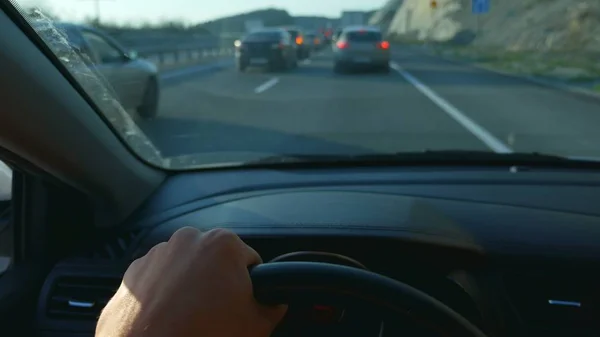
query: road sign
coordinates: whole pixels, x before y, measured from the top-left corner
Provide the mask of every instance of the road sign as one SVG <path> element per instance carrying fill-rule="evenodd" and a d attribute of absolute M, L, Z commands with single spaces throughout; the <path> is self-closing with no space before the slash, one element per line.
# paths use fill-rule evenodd
<path fill-rule="evenodd" d="M 475 14 L 484 14 L 489 12 L 490 10 L 490 0 L 472 0 L 472 13 Z"/>
<path fill-rule="evenodd" d="M 433 9 L 436 9 L 438 6 L 438 2 L 436 0 L 432 0 L 430 3 L 430 7 Z"/>

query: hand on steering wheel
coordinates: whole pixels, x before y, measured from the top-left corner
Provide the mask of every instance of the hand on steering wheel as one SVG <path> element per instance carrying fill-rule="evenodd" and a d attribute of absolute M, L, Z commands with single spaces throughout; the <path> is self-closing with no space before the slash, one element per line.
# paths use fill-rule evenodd
<path fill-rule="evenodd" d="M 328 298 L 347 299 L 380 310 L 383 319 L 392 318 L 396 315 L 407 315 L 416 320 L 425 322 L 443 336 L 464 337 L 486 337 L 475 326 L 443 304 L 429 296 L 409 286 L 384 276 L 360 269 L 333 264 L 304 262 L 282 262 L 263 264 L 259 255 L 236 235 L 230 231 L 218 229 L 202 233 L 196 228 L 189 227 L 178 230 L 168 241 L 156 245 L 143 257 L 133 262 L 127 270 L 120 288 L 104 309 L 98 321 L 96 336 L 127 337 L 165 337 L 194 337 L 200 335 L 210 337 L 268 337 L 286 313 L 286 304 L 300 299 L 304 301 L 314 299 L 316 303 Z M 255 267 L 248 272 L 250 265 Z"/>

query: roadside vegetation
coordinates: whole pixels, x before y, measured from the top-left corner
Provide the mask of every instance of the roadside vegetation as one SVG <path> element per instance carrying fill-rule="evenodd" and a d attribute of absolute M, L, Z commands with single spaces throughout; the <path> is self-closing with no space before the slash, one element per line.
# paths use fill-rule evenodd
<path fill-rule="evenodd" d="M 385 27 L 391 41 L 414 47 L 418 47 L 440 56 L 456 59 L 509 73 L 542 79 L 594 90 L 600 90 L 600 0 L 510 0 L 492 1 L 491 12 L 476 17 L 471 13 L 470 0 L 440 0 L 437 11 L 433 14 L 428 1 L 414 0 L 390 0 L 376 16 L 379 26 Z"/>
<path fill-rule="evenodd" d="M 518 75 L 531 76 L 543 79 L 562 82 L 572 85 L 596 90 L 600 90 L 600 52 L 558 50 L 554 51 L 524 50 L 511 51 L 499 48 L 486 48 L 471 46 L 455 46 L 448 44 L 436 44 L 431 46 L 432 52 L 442 57 L 451 58 Z"/>

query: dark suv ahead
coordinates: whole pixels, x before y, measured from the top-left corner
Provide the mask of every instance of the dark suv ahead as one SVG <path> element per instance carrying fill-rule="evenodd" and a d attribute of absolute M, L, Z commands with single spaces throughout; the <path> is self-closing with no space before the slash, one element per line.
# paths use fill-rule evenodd
<path fill-rule="evenodd" d="M 286 30 L 277 28 L 259 30 L 251 33 L 246 36 L 240 41 L 236 41 L 236 64 L 239 71 L 245 71 L 247 67 L 254 66 L 268 67 L 271 70 L 283 70 L 293 68 L 297 66 L 296 47 L 290 35 Z"/>
<path fill-rule="evenodd" d="M 285 28 L 290 35 L 292 40 L 296 45 L 297 57 L 300 61 L 307 58 L 310 57 L 310 47 L 305 39 L 304 33 L 301 29 L 293 27 L 287 27 Z"/>

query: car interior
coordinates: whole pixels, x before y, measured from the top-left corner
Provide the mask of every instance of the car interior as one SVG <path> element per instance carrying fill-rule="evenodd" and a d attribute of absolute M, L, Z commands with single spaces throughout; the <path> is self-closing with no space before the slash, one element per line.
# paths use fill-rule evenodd
<path fill-rule="evenodd" d="M 600 336 L 599 266 L 600 262 L 600 172 L 596 169 L 489 165 L 335 165 L 263 164 L 184 171 L 167 170 L 139 155 L 140 151 L 152 152 L 148 146 L 132 150 L 94 103 L 14 9 L 0 1 L 0 159 L 12 169 L 12 198 L 0 203 L 0 256 L 10 262 L 0 274 L 0 327 L 2 336 L 79 337 L 92 336 L 100 312 L 117 288 L 128 265 L 185 225 L 205 230 L 218 227 L 232 229 L 266 261 L 251 271 L 257 300 L 267 303 L 289 303 L 290 309 L 275 336 L 339 336 Z"/>

